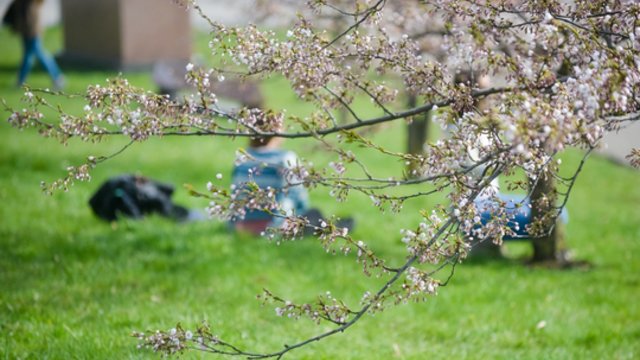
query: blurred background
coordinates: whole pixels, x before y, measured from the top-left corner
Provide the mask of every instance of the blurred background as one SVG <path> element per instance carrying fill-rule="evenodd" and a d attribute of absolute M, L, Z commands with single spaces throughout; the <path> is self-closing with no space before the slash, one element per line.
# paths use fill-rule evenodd
<path fill-rule="evenodd" d="M 40 190 L 41 180 L 49 183 L 65 175 L 67 166 L 82 164 L 88 156 L 113 155 L 129 142 L 124 138 L 108 138 L 94 144 L 72 139 L 66 147 L 31 130 L 18 131 L 6 122 L 10 108 L 22 108 L 25 90 L 16 85 L 22 51 L 20 37 L 4 26 L 0 30 L 0 100 L 0 158 L 0 358 L 108 359 L 119 358 L 158 358 L 149 352 L 138 350 L 130 331 L 172 328 L 179 322 L 188 329 L 207 319 L 217 335 L 250 349 L 269 351 L 319 332 L 312 322 L 277 318 L 271 305 L 263 306 L 253 299 L 264 287 L 285 298 L 305 303 L 328 290 L 355 307 L 364 292 L 378 288 L 385 278 L 365 277 L 352 256 L 330 256 L 313 240 L 275 244 L 251 237 L 229 233 L 225 224 L 215 221 L 177 224 L 155 216 L 141 221 L 102 222 L 92 214 L 87 202 L 99 185 L 111 176 L 126 173 L 141 174 L 176 185 L 175 201 L 195 210 L 207 206 L 206 200 L 189 196 L 183 185 L 190 184 L 201 190 L 220 173 L 224 176 L 216 184 L 228 186 L 236 149 L 246 144 L 231 139 L 166 137 L 132 145 L 122 154 L 94 169 L 92 182 L 77 182 L 70 191 L 46 196 Z M 587 261 L 591 266 L 566 270 L 530 268 L 523 264 L 532 251 L 524 242 L 506 244 L 505 259 L 467 262 L 459 267 L 450 285 L 423 304 L 408 304 L 366 318 L 353 329 L 293 354 L 292 358 L 321 359 L 481 359 L 637 359 L 640 354 L 640 185 L 640 173 L 627 165 L 624 157 L 631 147 L 640 145 L 640 123 L 620 133 L 608 135 L 606 148 L 587 162 L 567 206 L 570 214 L 566 242 L 576 259 Z M 45 0 L 41 11 L 43 48 L 55 57 L 64 75 L 64 92 L 83 95 L 89 85 L 102 84 L 121 73 L 136 87 L 170 94 L 184 92 L 183 75 L 186 63 L 215 64 L 208 49 L 209 29 L 206 20 L 165 0 Z M 369 197 L 356 195 L 339 204 L 323 188 L 311 191 L 312 202 L 329 213 L 353 214 L 358 224 L 354 235 L 396 266 L 407 257 L 398 229 L 415 227 L 420 219 L 419 212 L 443 201 L 444 196 L 407 202 L 400 215 L 375 211 Z M 262 103 L 275 109 L 287 109 L 289 115 L 306 116 L 314 110 L 299 100 L 284 78 L 274 77 L 253 84 L 251 90 L 226 89 L 230 103 L 247 102 L 245 95 L 258 89 Z M 253 0 L 201 1 L 202 9 L 211 19 L 228 24 L 247 24 L 259 15 Z M 354 146 L 350 149 L 380 176 L 398 176 L 405 165 Z M 393 123 L 371 137 L 390 151 L 405 151 L 405 123 Z M 335 159 L 308 141 L 287 141 L 286 146 L 321 167 Z M 55 105 L 44 113 L 49 120 L 60 116 L 57 106 L 72 114 L 83 114 L 83 97 L 46 96 Z M 35 88 L 49 88 L 54 83 L 45 69 L 36 64 L 25 82 Z M 571 148 L 559 156 L 568 169 L 576 169 L 584 152 Z M 284 18 L 262 22 L 260 26 L 274 28 L 278 36 L 285 34 Z M 354 107 L 367 116 L 376 114 L 366 99 L 357 99 Z M 11 1 L 0 0 L 2 14 Z M 429 131 L 430 141 L 436 141 L 439 133 Z M 199 354 L 188 354 L 185 358 L 205 358 Z"/>

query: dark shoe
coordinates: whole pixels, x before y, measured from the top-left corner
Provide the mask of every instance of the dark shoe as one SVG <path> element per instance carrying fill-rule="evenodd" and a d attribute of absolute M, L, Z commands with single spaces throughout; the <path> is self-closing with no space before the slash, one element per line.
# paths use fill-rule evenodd
<path fill-rule="evenodd" d="M 66 80 L 64 76 L 62 74 L 55 79 L 53 80 L 53 84 L 54 90 L 59 91 L 65 90 L 64 89 L 66 85 Z"/>
<path fill-rule="evenodd" d="M 493 243 L 492 239 L 483 239 L 485 240 L 471 242 L 472 247 L 469 253 L 468 257 L 480 258 L 497 259 L 502 258 L 501 247 Z"/>

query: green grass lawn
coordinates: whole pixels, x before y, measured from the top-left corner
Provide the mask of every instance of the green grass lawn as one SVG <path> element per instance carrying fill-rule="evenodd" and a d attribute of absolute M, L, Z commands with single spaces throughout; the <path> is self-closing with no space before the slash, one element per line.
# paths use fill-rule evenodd
<path fill-rule="evenodd" d="M 134 330 L 169 329 L 179 322 L 190 328 L 207 319 L 218 336 L 251 350 L 270 351 L 328 329 L 305 320 L 294 321 L 277 317 L 271 306 L 262 306 L 254 297 L 264 288 L 296 302 L 305 302 L 328 290 L 354 306 L 364 291 L 377 289 L 386 279 L 363 277 L 352 256 L 330 256 L 312 239 L 275 245 L 264 240 L 230 234 L 216 221 L 178 225 L 156 217 L 138 222 L 124 221 L 113 227 L 94 218 L 87 204 L 90 195 L 107 177 L 126 172 L 136 172 L 177 185 L 176 202 L 202 209 L 207 202 L 187 195 L 181 184 L 189 183 L 201 188 L 218 173 L 229 174 L 235 149 L 244 143 L 212 138 L 169 138 L 137 144 L 120 156 L 97 167 L 90 183 L 77 183 L 69 192 L 43 196 L 38 183 L 62 177 L 66 166 L 79 163 L 88 155 L 108 155 L 127 142 L 123 139 L 112 139 L 96 145 L 73 142 L 66 148 L 31 131 L 18 132 L 2 120 L 0 128 L 0 359 L 89 359 L 155 358 L 159 355 L 136 349 L 136 341 L 128 335 Z M 594 264 L 590 270 L 555 270 L 523 267 L 521 258 L 530 252 L 526 243 L 507 245 L 510 260 L 466 263 L 458 267 L 451 283 L 426 303 L 402 305 L 366 318 L 348 331 L 290 354 L 292 359 L 637 359 L 640 353 L 640 173 L 593 156 L 587 164 L 568 204 L 567 243 L 577 258 Z M 312 192 L 312 201 L 324 210 L 355 215 L 358 226 L 354 237 L 368 241 L 373 249 L 396 265 L 406 257 L 398 229 L 416 226 L 419 209 L 432 206 L 432 202 L 410 201 L 400 215 L 375 212 L 368 198 L 355 196 L 343 204 L 336 204 L 323 189 Z M 0 31 L 0 97 L 17 108 L 23 92 L 14 86 L 20 53 L 18 40 L 5 30 Z M 306 111 L 278 79 L 263 84 L 271 104 L 299 113 Z M 78 92 L 115 74 L 65 69 L 69 91 Z M 330 156 L 303 139 L 287 143 L 302 156 L 320 164 L 330 161 Z M 403 127 L 396 124 L 377 137 L 392 149 L 403 150 Z M 399 174 L 402 164 L 377 160 L 374 154 L 361 154 L 372 162 L 376 173 Z M 55 52 L 61 48 L 60 31 L 55 29 L 46 34 L 47 47 Z M 147 73 L 125 74 L 135 84 L 153 89 Z M 582 153 L 572 149 L 561 156 L 569 168 L 576 167 Z M 51 86 L 44 72 L 34 71 L 28 81 L 38 87 Z M 64 99 L 62 105 L 74 112 L 84 104 Z M 185 358 L 207 357 L 190 352 Z"/>

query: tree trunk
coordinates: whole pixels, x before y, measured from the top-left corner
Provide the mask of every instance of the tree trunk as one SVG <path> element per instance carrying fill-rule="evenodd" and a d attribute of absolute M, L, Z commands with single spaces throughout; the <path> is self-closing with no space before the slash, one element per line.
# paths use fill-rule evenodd
<path fill-rule="evenodd" d="M 423 147 L 428 137 L 428 129 L 430 116 L 430 112 L 413 117 L 413 121 L 407 126 L 407 153 L 416 155 L 423 153 Z M 409 94 L 408 99 L 408 104 L 409 108 L 414 108 L 417 104 L 417 98 L 414 94 Z M 413 172 L 417 164 L 410 163 L 407 168 L 408 177 L 415 177 Z"/>
<path fill-rule="evenodd" d="M 554 216 L 557 197 L 554 179 L 552 175 L 543 173 L 541 177 L 533 189 L 531 196 L 532 212 L 532 223 L 539 219 L 541 226 L 536 230 L 543 230 L 536 233 L 543 235 L 532 240 L 534 253 L 533 252 L 532 263 L 551 262 L 565 266 L 571 264 L 570 260 L 566 256 L 566 250 L 564 247 L 564 235 L 562 227 L 558 227 L 558 219 Z M 565 59 L 557 72 L 558 77 L 567 76 L 571 74 L 572 65 L 569 59 Z M 531 185 L 535 183 L 532 178 L 530 180 Z M 553 225 L 553 230 L 549 231 Z"/>
<path fill-rule="evenodd" d="M 530 232 L 533 237 L 532 241 L 534 254 L 531 262 L 554 262 L 561 261 L 562 257 L 559 252 L 562 248 L 562 237 L 561 230 L 553 225 L 557 222 L 555 209 L 557 196 L 554 179 L 550 174 L 542 173 L 536 185 L 532 179 L 530 183 L 535 184 L 531 196 L 532 211 L 531 214 L 532 222 Z"/>

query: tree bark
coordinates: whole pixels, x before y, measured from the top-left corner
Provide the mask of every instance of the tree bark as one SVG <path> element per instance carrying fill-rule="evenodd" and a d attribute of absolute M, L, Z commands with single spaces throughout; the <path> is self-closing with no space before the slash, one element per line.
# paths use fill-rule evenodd
<path fill-rule="evenodd" d="M 428 128 L 430 120 L 430 112 L 419 115 L 413 118 L 412 122 L 407 125 L 407 153 L 416 155 L 422 154 L 424 150 L 423 147 L 428 137 Z M 408 104 L 409 108 L 414 108 L 417 104 L 417 97 L 413 94 L 409 94 L 408 99 Z M 413 172 L 415 169 L 416 164 L 410 163 L 407 168 L 408 177 L 415 177 Z"/>
<path fill-rule="evenodd" d="M 542 173 L 537 183 L 531 180 L 531 184 L 535 184 L 531 196 L 531 201 L 532 209 L 531 213 L 532 223 L 529 231 L 532 236 L 533 253 L 532 262 L 556 262 L 561 260 L 562 256 L 559 256 L 562 246 L 562 235 L 556 224 L 555 208 L 556 204 L 557 196 L 554 179 L 550 174 Z"/>

